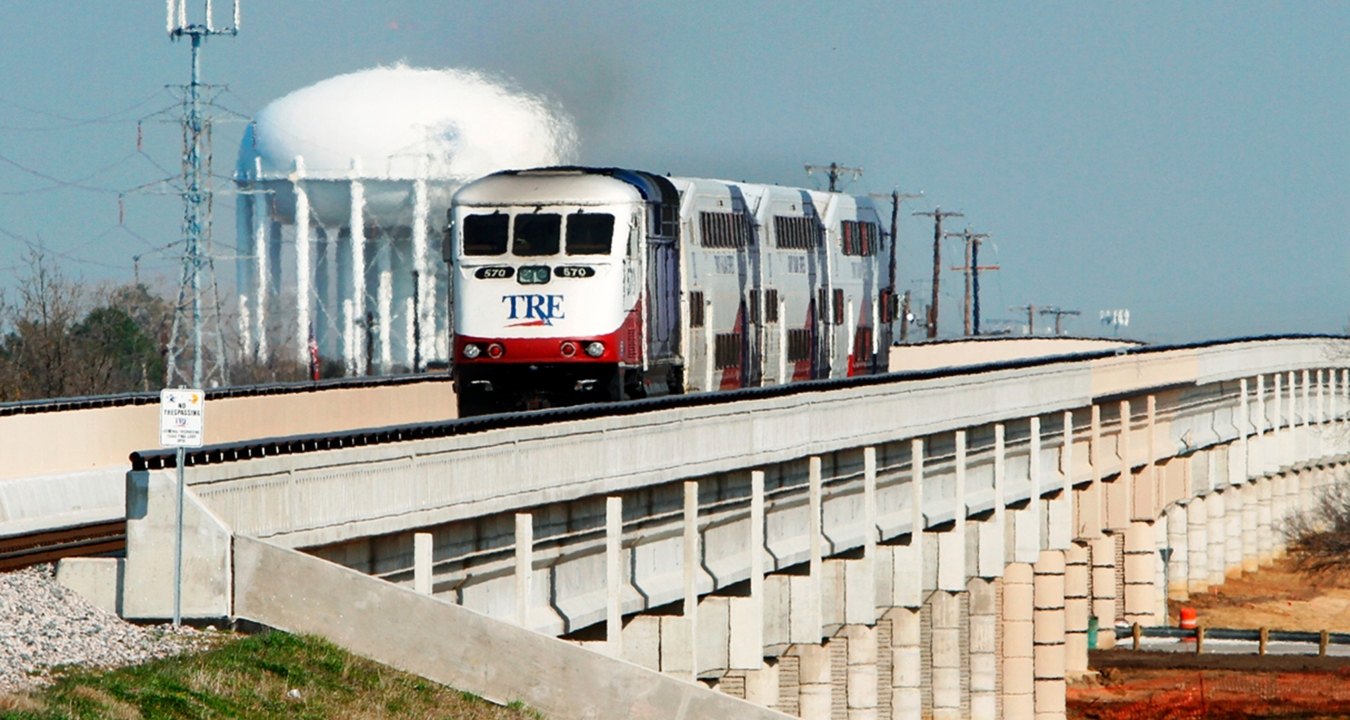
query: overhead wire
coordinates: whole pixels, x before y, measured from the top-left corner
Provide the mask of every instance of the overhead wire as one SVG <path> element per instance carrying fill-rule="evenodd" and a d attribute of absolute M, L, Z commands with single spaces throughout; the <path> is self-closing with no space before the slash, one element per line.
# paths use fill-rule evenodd
<path fill-rule="evenodd" d="M 140 108 L 152 101 L 163 90 L 157 90 L 149 96 L 127 107 L 103 115 L 90 118 L 75 118 L 27 106 L 0 96 L 0 104 L 19 109 L 26 112 L 59 120 L 66 124 L 60 125 L 38 126 L 25 126 L 0 124 L 0 129 L 15 132 L 58 132 L 91 125 L 111 124 L 121 121 L 113 119 Z"/>

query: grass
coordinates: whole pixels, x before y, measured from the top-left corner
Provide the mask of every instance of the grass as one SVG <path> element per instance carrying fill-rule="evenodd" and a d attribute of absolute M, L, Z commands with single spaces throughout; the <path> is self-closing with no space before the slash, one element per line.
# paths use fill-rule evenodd
<path fill-rule="evenodd" d="M 402 719 L 455 720 L 541 719 L 541 715 L 517 702 L 502 708 L 471 695 L 356 657 L 319 638 L 272 632 L 229 642 L 207 652 L 108 671 L 67 668 L 56 670 L 53 684 L 21 694 L 0 695 L 0 718 L 8 720 L 62 720 L 91 719 L 137 720 L 157 718 L 352 718 L 356 720 Z"/>

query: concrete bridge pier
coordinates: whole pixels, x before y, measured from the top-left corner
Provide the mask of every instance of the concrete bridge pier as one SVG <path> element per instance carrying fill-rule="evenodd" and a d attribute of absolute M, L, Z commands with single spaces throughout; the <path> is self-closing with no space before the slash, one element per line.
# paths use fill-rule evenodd
<path fill-rule="evenodd" d="M 1242 485 L 1233 484 L 1224 489 L 1225 503 L 1225 520 L 1226 534 L 1224 568 L 1224 578 L 1240 576 L 1244 569 L 1244 551 L 1251 542 L 1243 539 L 1246 499 Z"/>
<path fill-rule="evenodd" d="M 1273 478 L 1269 476 L 1263 476 L 1256 479 L 1255 486 L 1257 501 L 1256 520 L 1257 524 L 1258 566 L 1269 565 L 1275 558 L 1277 540 L 1274 533 L 1274 499 Z"/>
<path fill-rule="evenodd" d="M 1200 496 L 1192 499 L 1185 507 L 1187 540 L 1187 559 L 1185 580 L 1185 590 L 1182 596 L 1206 591 L 1210 585 L 1209 560 L 1210 554 L 1208 496 Z"/>
<path fill-rule="evenodd" d="M 1208 515 L 1207 529 L 1209 549 L 1208 566 L 1208 586 L 1222 585 L 1226 577 L 1228 534 L 1227 511 L 1227 494 L 1220 489 L 1206 495 L 1205 502 Z"/>
<path fill-rule="evenodd" d="M 1260 566 L 1262 556 L 1259 518 L 1260 514 L 1260 491 L 1256 481 L 1248 481 L 1237 487 L 1242 498 L 1241 531 L 1241 556 L 1240 563 L 1241 571 L 1245 573 L 1255 572 Z"/>
<path fill-rule="evenodd" d="M 1124 530 L 1123 537 L 1124 621 L 1128 624 L 1138 623 L 1142 625 L 1154 624 L 1156 610 L 1155 589 L 1157 550 L 1153 522 L 1134 521 Z"/>
<path fill-rule="evenodd" d="M 1091 568 L 1089 545 L 1075 541 L 1064 551 L 1065 565 L 1065 655 L 1066 676 L 1077 677 L 1088 670 L 1088 631 L 1092 600 L 1090 592 Z"/>
<path fill-rule="evenodd" d="M 1112 631 L 1117 621 L 1116 536 L 1111 533 L 1089 541 L 1091 568 L 1091 615 L 1097 619 L 1097 649 L 1109 649 L 1115 647 L 1115 637 Z"/>
<path fill-rule="evenodd" d="M 1035 601 L 1034 588 L 1035 574 L 1032 564 L 1018 562 L 1007 565 L 1003 579 L 1002 608 L 1003 655 L 1001 659 L 1002 679 L 1001 702 L 1004 718 L 1034 718 L 1036 709 L 1035 638 Z"/>
<path fill-rule="evenodd" d="M 1203 527 L 1192 529 L 1191 524 L 1192 508 L 1198 502 L 1192 501 L 1186 504 L 1172 504 L 1166 510 L 1167 547 L 1171 549 L 1171 556 L 1165 568 L 1164 585 L 1164 608 L 1166 599 L 1178 599 L 1187 597 L 1190 580 L 1190 567 L 1192 560 L 1192 541 L 1198 532 L 1200 539 L 1200 545 L 1204 546 Z"/>
<path fill-rule="evenodd" d="M 1034 616 L 1034 716 L 1036 720 L 1063 720 L 1066 715 L 1065 695 L 1064 598 L 1064 557 L 1061 551 L 1046 550 L 1042 553 L 1034 568 Z"/>

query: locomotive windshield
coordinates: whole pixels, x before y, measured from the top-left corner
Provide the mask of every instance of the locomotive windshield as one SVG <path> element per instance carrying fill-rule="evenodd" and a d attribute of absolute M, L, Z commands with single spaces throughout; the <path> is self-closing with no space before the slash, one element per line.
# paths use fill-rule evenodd
<path fill-rule="evenodd" d="M 492 256 L 506 254 L 509 241 L 511 254 L 520 257 L 541 257 L 558 255 L 562 250 L 567 255 L 608 255 L 612 250 L 615 218 L 612 214 L 579 212 L 567 215 L 564 238 L 562 215 L 555 213 L 522 213 L 514 215 L 514 223 L 509 222 L 512 217 L 499 211 L 491 214 L 466 215 L 463 220 L 463 255 L 468 256 Z"/>
<path fill-rule="evenodd" d="M 463 251 L 465 255 L 477 255 L 482 256 L 501 255 L 506 252 L 507 245 L 508 215 L 498 212 L 488 215 L 469 215 L 464 217 L 463 242 Z"/>
<path fill-rule="evenodd" d="M 577 214 L 568 215 L 567 222 L 566 251 L 567 255 L 592 255 L 609 253 L 613 237 L 614 216 L 606 213 Z"/>
<path fill-rule="evenodd" d="M 512 248 L 513 255 L 527 257 L 555 255 L 559 251 L 561 216 L 554 213 L 516 214 Z"/>

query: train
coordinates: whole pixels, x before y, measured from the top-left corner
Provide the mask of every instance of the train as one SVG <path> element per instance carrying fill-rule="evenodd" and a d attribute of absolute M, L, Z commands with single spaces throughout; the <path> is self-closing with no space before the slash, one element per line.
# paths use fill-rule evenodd
<path fill-rule="evenodd" d="M 714 179 L 666 176 L 632 169 L 566 166 L 502 171 L 470 182 L 454 193 L 442 248 L 451 272 L 452 369 L 460 417 L 676 394 L 725 390 L 885 372 L 896 309 L 893 249 L 872 200 L 843 193 Z"/>

